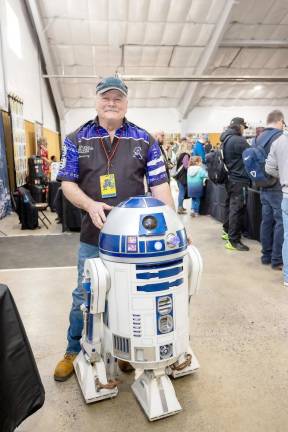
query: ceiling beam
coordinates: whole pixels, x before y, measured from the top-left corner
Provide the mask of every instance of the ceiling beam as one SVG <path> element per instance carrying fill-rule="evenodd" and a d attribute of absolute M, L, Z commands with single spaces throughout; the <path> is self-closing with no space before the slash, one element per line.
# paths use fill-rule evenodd
<path fill-rule="evenodd" d="M 224 33 L 229 22 L 230 17 L 233 6 L 236 2 L 233 0 L 226 0 L 226 1 L 220 14 L 219 15 L 220 17 L 218 21 L 207 45 L 201 57 L 201 59 L 196 70 L 196 74 L 199 75 L 203 74 L 209 65 L 214 56 L 221 41 Z M 182 118 L 186 118 L 191 109 L 196 102 L 196 94 L 198 82 L 187 85 L 185 90 L 183 99 L 178 108 Z"/>
<path fill-rule="evenodd" d="M 202 82 L 222 82 L 245 83 L 249 82 L 276 83 L 288 83 L 288 75 L 284 76 L 266 75 L 268 76 L 225 76 L 215 75 L 211 76 L 207 75 L 187 76 L 171 76 L 127 75 L 118 75 L 126 82 L 195 82 L 193 83 Z M 54 74 L 50 75 L 45 74 L 42 78 L 51 79 L 95 79 L 95 81 L 100 80 L 103 76 L 95 75 L 66 75 L 62 74 L 58 75 Z"/>
<path fill-rule="evenodd" d="M 50 83 L 51 88 L 57 111 L 60 121 L 60 128 L 65 114 L 65 109 L 62 100 L 57 80 L 53 78 L 54 70 L 54 66 L 51 55 L 48 42 L 45 33 L 45 29 L 41 17 L 38 5 L 36 0 L 24 0 L 30 18 L 34 26 L 38 39 L 41 51 L 42 56 L 44 60 L 47 72 L 47 73 L 52 76 L 48 78 Z"/>
<path fill-rule="evenodd" d="M 274 48 L 272 49 L 281 48 L 288 48 L 288 42 L 285 40 L 224 40 L 220 43 L 219 47 L 236 48 Z"/>

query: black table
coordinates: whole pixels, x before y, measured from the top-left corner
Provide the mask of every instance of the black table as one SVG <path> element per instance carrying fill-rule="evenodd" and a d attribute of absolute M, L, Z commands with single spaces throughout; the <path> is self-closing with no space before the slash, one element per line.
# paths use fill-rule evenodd
<path fill-rule="evenodd" d="M 53 205 L 59 219 L 62 224 L 62 232 L 69 230 L 74 231 L 79 231 L 81 228 L 82 213 L 80 209 L 76 207 L 66 199 L 63 193 L 61 188 L 58 189 Z"/>
<path fill-rule="evenodd" d="M 226 193 L 225 186 L 223 185 L 216 185 L 212 182 L 208 180 L 203 198 L 201 199 L 200 214 L 209 214 L 217 220 L 222 223 L 224 222 Z M 260 191 L 248 187 L 246 211 L 244 218 L 244 222 L 243 233 L 249 238 L 260 241 L 261 210 Z"/>
<path fill-rule="evenodd" d="M 57 193 L 58 190 L 61 185 L 61 183 L 56 181 L 52 181 L 48 183 L 48 204 L 52 212 L 55 212 L 56 210 L 55 206 L 54 204 Z"/>

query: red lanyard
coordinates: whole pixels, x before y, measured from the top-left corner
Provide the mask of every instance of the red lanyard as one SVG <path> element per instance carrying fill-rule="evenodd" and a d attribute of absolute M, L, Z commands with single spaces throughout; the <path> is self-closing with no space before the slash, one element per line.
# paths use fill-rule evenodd
<path fill-rule="evenodd" d="M 109 174 L 111 163 L 112 160 L 115 155 L 121 138 L 123 133 L 123 129 L 119 137 L 114 137 L 114 140 L 115 144 L 110 154 L 107 152 L 106 147 L 104 141 L 102 137 L 98 138 L 100 139 L 100 143 L 102 147 L 106 157 L 107 161 L 107 174 Z"/>

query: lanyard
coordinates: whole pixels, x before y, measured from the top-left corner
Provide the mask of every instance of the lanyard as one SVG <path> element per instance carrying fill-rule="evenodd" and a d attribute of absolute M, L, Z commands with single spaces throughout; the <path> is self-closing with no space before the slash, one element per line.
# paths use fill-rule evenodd
<path fill-rule="evenodd" d="M 109 175 L 110 168 L 111 164 L 111 162 L 116 153 L 119 143 L 123 133 L 123 129 L 119 137 L 115 136 L 117 137 L 114 136 L 114 140 L 115 144 L 110 154 L 107 151 L 104 141 L 102 137 L 98 138 L 100 139 L 100 143 L 105 154 L 107 161 L 107 174 Z"/>

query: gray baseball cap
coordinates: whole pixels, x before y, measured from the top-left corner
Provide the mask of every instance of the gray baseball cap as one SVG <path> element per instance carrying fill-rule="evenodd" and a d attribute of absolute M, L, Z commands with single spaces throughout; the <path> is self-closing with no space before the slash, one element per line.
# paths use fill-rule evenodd
<path fill-rule="evenodd" d="M 97 84 L 96 89 L 96 94 L 102 94 L 110 90 L 114 89 L 119 91 L 126 96 L 127 96 L 128 92 L 128 88 L 124 82 L 119 78 L 114 76 L 109 76 L 104 78 Z"/>

